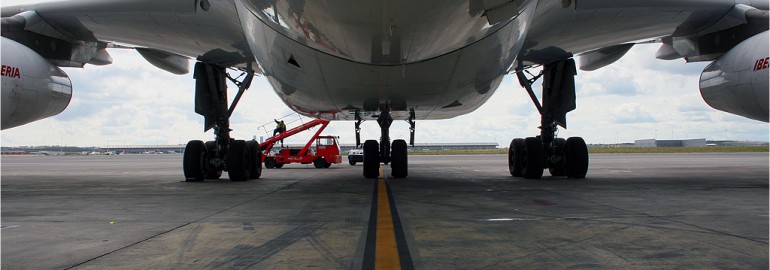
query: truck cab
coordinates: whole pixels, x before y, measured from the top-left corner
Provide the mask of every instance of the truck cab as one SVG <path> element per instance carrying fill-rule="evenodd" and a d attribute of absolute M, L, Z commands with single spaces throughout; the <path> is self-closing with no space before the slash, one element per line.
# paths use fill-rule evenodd
<path fill-rule="evenodd" d="M 338 164 L 342 162 L 341 153 L 338 141 L 336 136 L 319 136 L 316 140 L 315 154 L 316 158 L 323 158 L 325 162 L 323 167 L 328 168 L 332 164 Z"/>

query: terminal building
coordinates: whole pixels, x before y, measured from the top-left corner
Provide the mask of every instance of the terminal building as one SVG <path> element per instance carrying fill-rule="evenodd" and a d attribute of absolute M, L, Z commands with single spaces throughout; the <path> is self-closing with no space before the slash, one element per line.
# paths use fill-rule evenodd
<path fill-rule="evenodd" d="M 643 140 L 635 140 L 634 146 L 637 147 L 707 147 L 706 139 L 699 139 L 677 140 L 666 140 L 648 139 Z"/>

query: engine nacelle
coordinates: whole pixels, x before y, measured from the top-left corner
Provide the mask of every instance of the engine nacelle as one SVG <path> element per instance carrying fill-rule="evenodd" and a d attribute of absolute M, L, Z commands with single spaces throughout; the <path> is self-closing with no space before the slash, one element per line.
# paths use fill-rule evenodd
<path fill-rule="evenodd" d="M 2 117 L 1 128 L 5 129 L 14 127 L 56 115 L 62 112 L 69 105 L 72 95 L 72 84 L 66 73 L 32 50 L 12 40 L 2 37 L 2 67 L 1 71 L 2 91 Z"/>
<path fill-rule="evenodd" d="M 768 99 L 770 90 L 768 82 L 770 75 L 770 56 L 768 44 L 768 30 L 746 40 L 736 46 L 706 67 L 701 75 L 700 82 L 700 91 L 705 102 L 715 109 L 761 121 L 768 122 Z"/>

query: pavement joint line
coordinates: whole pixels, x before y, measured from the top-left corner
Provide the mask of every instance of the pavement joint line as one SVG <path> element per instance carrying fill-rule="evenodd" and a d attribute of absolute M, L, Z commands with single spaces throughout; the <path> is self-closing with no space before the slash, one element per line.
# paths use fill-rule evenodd
<path fill-rule="evenodd" d="M 66 270 L 73 269 L 96 260 L 101 258 L 112 254 L 129 248 L 140 244 L 155 238 L 169 233 L 192 224 L 196 223 L 214 216 L 225 212 L 249 203 L 257 200 L 262 198 L 254 198 L 242 202 L 222 210 L 218 211 L 197 219 L 184 223 L 180 225 L 164 231 L 158 233 L 150 236 L 144 239 L 138 241 L 105 253 L 100 255 L 65 268 Z M 300 181 L 297 181 L 276 189 L 267 194 L 271 194 L 275 192 L 289 187 L 295 184 Z"/>
<path fill-rule="evenodd" d="M 666 221 L 696 228 L 714 233 L 728 236 L 759 243 L 764 244 L 768 244 L 768 242 L 760 240 L 752 239 L 751 237 L 739 235 L 719 230 L 693 224 L 686 222 L 673 219 L 665 216 L 659 215 L 654 215 L 647 213 L 636 211 L 602 203 L 596 202 L 588 199 L 580 198 L 559 193 L 558 191 L 552 191 L 538 188 L 538 190 L 560 196 L 573 199 L 582 201 L 614 209 L 625 212 L 632 213 L 637 215 Z"/>

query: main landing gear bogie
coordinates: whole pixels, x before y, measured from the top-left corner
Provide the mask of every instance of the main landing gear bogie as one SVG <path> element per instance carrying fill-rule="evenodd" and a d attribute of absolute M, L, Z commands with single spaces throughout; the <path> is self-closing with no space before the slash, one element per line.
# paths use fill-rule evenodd
<path fill-rule="evenodd" d="M 545 146 L 537 136 L 524 139 L 519 138 L 512 140 L 508 156 L 510 174 L 515 177 L 523 177 L 527 179 L 538 179 L 542 177 L 544 169 L 548 169 L 551 175 L 555 177 L 581 178 L 585 178 L 588 167 L 588 154 L 587 147 L 583 139 L 579 137 L 572 137 L 566 140 L 561 138 L 557 138 L 552 146 Z"/>
<path fill-rule="evenodd" d="M 187 143 L 183 159 L 183 168 L 185 176 L 187 182 L 198 182 L 207 179 L 219 179 L 223 171 L 227 171 L 231 181 L 245 181 L 251 179 L 260 179 L 262 170 L 262 163 L 261 159 L 262 155 L 259 144 L 254 141 L 232 140 L 228 146 L 228 150 L 224 159 L 218 158 L 219 155 L 216 143 L 212 141 L 204 143 L 202 141 L 194 140 Z"/>
<path fill-rule="evenodd" d="M 538 179 L 542 177 L 544 169 L 548 169 L 551 175 L 556 177 L 585 178 L 588 168 L 588 153 L 585 141 L 579 137 L 572 137 L 567 139 L 557 138 L 559 126 L 566 128 L 566 114 L 576 108 L 575 87 L 574 77 L 577 73 L 573 59 L 566 59 L 543 65 L 543 71 L 529 79 L 525 74 L 525 68 L 520 66 L 516 74 L 520 83 L 527 91 L 541 117 L 540 135 L 523 139 L 519 138 L 512 140 L 509 149 L 508 159 L 509 171 L 512 176 L 530 179 Z M 532 88 L 532 84 L 543 76 L 542 101 L 539 101 Z"/>
<path fill-rule="evenodd" d="M 225 67 L 210 63 L 198 62 L 195 66 L 196 93 L 195 112 L 204 116 L 204 131 L 214 129 L 215 140 L 207 142 L 196 140 L 188 142 L 183 158 L 183 169 L 186 181 L 191 182 L 198 182 L 207 179 L 219 179 L 223 171 L 227 171 L 231 181 L 243 181 L 260 178 L 262 171 L 262 154 L 259 144 L 255 141 L 234 140 L 230 135 L 231 130 L 229 120 L 243 94 L 250 85 L 254 75 L 254 71 L 249 63 L 243 72 L 244 78 L 239 81 L 241 77 L 233 78 L 226 72 Z M 226 80 L 230 79 L 238 88 L 238 92 L 230 105 L 228 107 Z"/>

